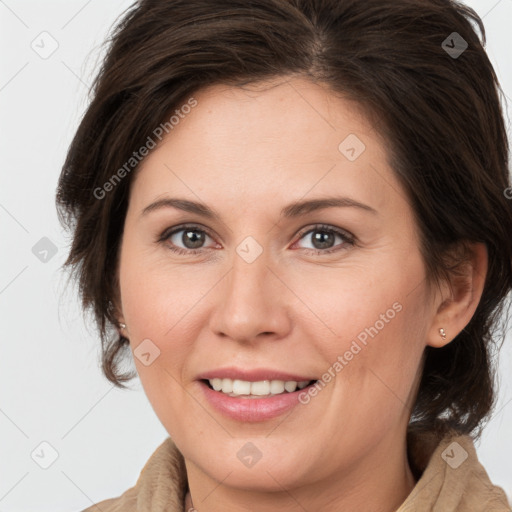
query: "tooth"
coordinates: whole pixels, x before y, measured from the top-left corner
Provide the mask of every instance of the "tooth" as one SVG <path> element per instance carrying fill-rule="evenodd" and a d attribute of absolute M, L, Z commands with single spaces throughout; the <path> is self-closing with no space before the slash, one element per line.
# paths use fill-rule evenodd
<path fill-rule="evenodd" d="M 233 390 L 233 382 L 231 379 L 225 378 L 223 379 L 222 380 L 222 392 L 225 393 L 231 393 Z"/>
<path fill-rule="evenodd" d="M 276 380 L 272 380 L 270 383 L 270 393 L 273 394 L 279 394 L 284 392 L 285 386 L 283 381 Z"/>
<path fill-rule="evenodd" d="M 285 390 L 289 392 L 293 392 L 296 390 L 297 382 L 295 381 L 286 381 L 284 385 Z"/>
<path fill-rule="evenodd" d="M 215 390 L 234 396 L 255 397 L 282 394 L 286 391 L 290 393 L 306 387 L 310 381 L 292 381 L 268 380 L 253 382 L 245 381 L 238 379 L 233 380 L 226 378 L 213 378 L 209 380 L 210 386 Z"/>
<path fill-rule="evenodd" d="M 219 391 L 222 389 L 223 381 L 223 380 L 219 378 L 215 378 L 210 380 L 210 384 L 211 384 L 214 390 Z"/>
<path fill-rule="evenodd" d="M 267 395 L 270 393 L 270 382 L 267 380 L 263 381 L 260 381 L 251 383 L 251 389 L 250 391 L 252 395 L 262 396 Z"/>
<path fill-rule="evenodd" d="M 232 392 L 239 395 L 243 394 L 247 395 L 251 394 L 251 383 L 247 381 L 238 380 L 233 380 Z"/>

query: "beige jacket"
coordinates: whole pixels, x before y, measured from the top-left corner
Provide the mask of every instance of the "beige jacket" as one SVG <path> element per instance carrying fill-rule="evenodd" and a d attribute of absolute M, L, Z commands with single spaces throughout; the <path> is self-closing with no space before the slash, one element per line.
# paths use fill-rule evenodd
<path fill-rule="evenodd" d="M 432 436 L 424 435 L 408 436 L 408 451 L 412 468 L 421 476 L 413 490 L 396 512 L 512 512 L 503 489 L 493 485 L 483 467 L 478 461 L 473 442 L 470 437 L 453 434 L 445 437 L 439 444 Z M 135 485 L 119 497 L 103 501 L 86 509 L 81 512 L 185 512 L 185 496 L 188 490 L 186 470 L 183 457 L 171 439 L 167 438 L 155 451 L 145 465 Z"/>

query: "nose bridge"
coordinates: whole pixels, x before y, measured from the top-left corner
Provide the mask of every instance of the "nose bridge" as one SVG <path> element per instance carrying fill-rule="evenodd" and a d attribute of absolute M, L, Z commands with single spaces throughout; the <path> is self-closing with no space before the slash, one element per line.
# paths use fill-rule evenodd
<path fill-rule="evenodd" d="M 247 307 L 251 309 L 258 308 L 265 309 L 271 300 L 268 295 L 269 275 L 270 272 L 268 268 L 269 263 L 268 252 L 254 238 L 250 237 L 238 245 L 233 256 L 232 264 L 232 268 L 228 276 L 227 282 L 226 303 L 243 315 L 243 313 Z"/>
<path fill-rule="evenodd" d="M 228 277 L 229 296 L 236 298 L 247 300 L 247 303 L 264 299 L 265 291 L 265 287 L 268 283 L 268 265 L 272 265 L 268 244 L 270 236 L 266 236 L 263 231 L 259 231 L 257 236 L 247 235 L 234 247 L 232 258 L 232 267 Z"/>
<path fill-rule="evenodd" d="M 234 339 L 244 339 L 249 340 L 261 333 L 280 333 L 286 326 L 286 315 L 280 297 L 278 280 L 270 269 L 272 265 L 268 251 L 253 237 L 246 237 L 235 249 L 233 256 L 231 269 L 225 277 L 221 301 L 215 305 L 217 309 L 213 327 L 218 334 L 222 333 Z"/>

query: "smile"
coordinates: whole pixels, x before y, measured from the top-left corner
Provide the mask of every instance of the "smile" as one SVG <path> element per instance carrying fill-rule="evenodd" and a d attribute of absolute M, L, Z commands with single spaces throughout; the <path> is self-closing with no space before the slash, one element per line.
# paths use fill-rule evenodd
<path fill-rule="evenodd" d="M 252 398 L 269 397 L 286 393 L 291 393 L 304 388 L 315 381 L 302 381 L 298 382 L 292 380 L 288 381 L 278 380 L 264 380 L 253 382 L 244 380 L 224 378 L 215 378 L 206 380 L 211 389 L 218 391 L 231 397 L 239 397 Z"/>

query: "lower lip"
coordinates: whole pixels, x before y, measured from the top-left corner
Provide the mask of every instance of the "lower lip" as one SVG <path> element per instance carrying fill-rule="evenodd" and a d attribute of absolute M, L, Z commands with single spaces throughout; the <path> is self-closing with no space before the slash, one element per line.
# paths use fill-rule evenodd
<path fill-rule="evenodd" d="M 229 417 L 236 420 L 246 422 L 254 422 L 263 421 L 278 417 L 299 404 L 299 394 L 307 391 L 310 386 L 293 392 L 287 392 L 266 398 L 236 398 L 212 389 L 204 381 L 198 381 L 208 401 L 216 410 Z"/>

